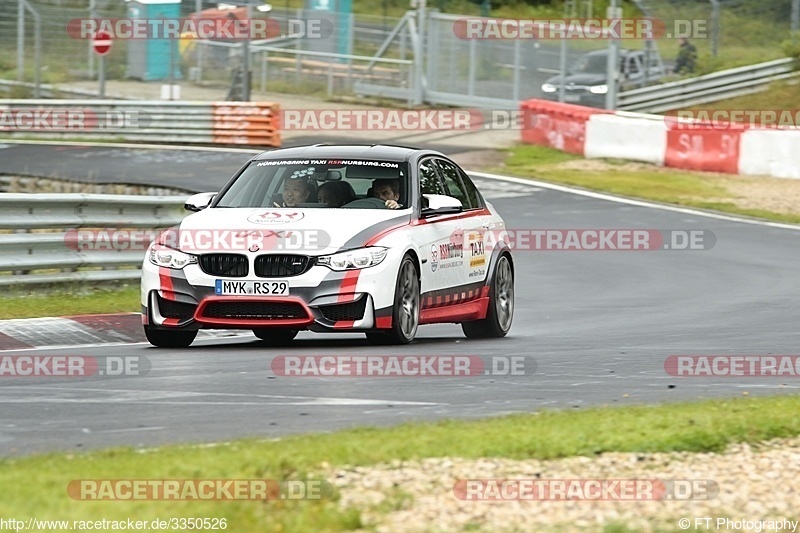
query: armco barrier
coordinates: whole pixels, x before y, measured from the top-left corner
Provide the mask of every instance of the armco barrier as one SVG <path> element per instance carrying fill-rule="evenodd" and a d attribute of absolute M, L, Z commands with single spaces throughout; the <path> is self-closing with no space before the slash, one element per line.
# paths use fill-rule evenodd
<path fill-rule="evenodd" d="M 28 194 L 0 193 L 0 237 L 0 286 L 36 283 L 57 283 L 81 281 L 102 281 L 139 279 L 141 264 L 146 253 L 142 250 L 130 250 L 110 245 L 103 249 L 83 249 L 68 244 L 69 231 L 78 228 L 129 229 L 156 229 L 170 227 L 180 222 L 187 213 L 182 208 L 186 197 L 162 197 L 78 194 Z M 31 234 L 30 230 L 48 230 Z"/>
<path fill-rule="evenodd" d="M 532 99 L 521 103 L 522 123 L 533 125 L 522 130 L 522 138 L 524 143 L 548 146 L 568 152 L 583 155 L 586 132 L 586 122 L 593 115 L 609 113 L 603 110 L 536 99 Z"/>
<path fill-rule="evenodd" d="M 523 143 L 549 146 L 591 158 L 612 158 L 645 162 L 677 168 L 737 174 L 758 175 L 800 179 L 800 132 L 797 128 L 769 129 L 751 128 L 742 124 L 716 123 L 711 125 L 700 122 L 680 123 L 672 116 L 651 115 L 621 111 L 611 114 L 589 108 L 534 99 L 521 103 L 521 112 L 525 117 L 525 124 L 535 124 L 521 133 Z"/>
<path fill-rule="evenodd" d="M 247 145 L 277 147 L 281 145 L 279 105 L 268 102 L 222 102 L 218 103 L 115 100 L 30 100 L 0 99 L 0 135 L 12 137 L 69 139 L 74 138 L 131 141 L 164 142 L 199 144 Z"/>

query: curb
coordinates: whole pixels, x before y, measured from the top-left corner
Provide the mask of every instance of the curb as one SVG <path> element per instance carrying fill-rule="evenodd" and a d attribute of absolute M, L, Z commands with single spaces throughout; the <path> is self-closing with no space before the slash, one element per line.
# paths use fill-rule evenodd
<path fill-rule="evenodd" d="M 121 313 L 118 314 L 84 315 L 65 317 L 56 317 L 0 320 L 0 351 L 67 346 L 107 344 L 112 343 L 134 343 L 146 341 L 142 327 L 140 313 Z"/>

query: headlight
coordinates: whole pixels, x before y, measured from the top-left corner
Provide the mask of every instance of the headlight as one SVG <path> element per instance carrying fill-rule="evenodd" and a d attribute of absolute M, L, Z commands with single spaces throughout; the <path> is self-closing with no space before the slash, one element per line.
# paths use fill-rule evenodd
<path fill-rule="evenodd" d="M 548 83 L 544 83 L 541 87 L 542 91 L 546 93 L 552 93 L 557 92 L 558 88 L 552 84 Z"/>
<path fill-rule="evenodd" d="M 599 85 L 597 86 L 593 86 L 589 88 L 590 92 L 594 94 L 606 94 L 608 91 L 608 86 L 606 85 Z"/>
<path fill-rule="evenodd" d="M 151 263 L 157 266 L 178 269 L 183 269 L 187 264 L 197 264 L 197 257 L 193 255 L 189 254 L 163 246 L 158 245 L 154 245 L 150 248 L 149 259 Z"/>
<path fill-rule="evenodd" d="M 368 247 L 366 248 L 356 249 L 331 255 L 318 257 L 317 262 L 320 265 L 326 266 L 333 270 L 338 271 L 361 269 L 377 265 L 383 261 L 389 249 L 380 247 Z"/>

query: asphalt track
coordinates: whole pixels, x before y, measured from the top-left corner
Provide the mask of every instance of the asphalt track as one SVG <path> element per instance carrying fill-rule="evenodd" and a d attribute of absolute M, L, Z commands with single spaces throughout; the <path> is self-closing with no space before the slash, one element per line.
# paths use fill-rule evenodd
<path fill-rule="evenodd" d="M 0 379 L 0 455 L 16 455 L 55 450 L 78 450 L 119 445 L 148 446 L 176 442 L 210 442 L 248 436 L 271 437 L 295 433 L 328 431 L 360 425 L 384 426 L 414 420 L 481 417 L 549 408 L 581 409 L 591 406 L 684 401 L 702 398 L 796 393 L 799 382 L 790 378 L 679 378 L 666 375 L 663 362 L 669 355 L 762 354 L 798 354 L 800 231 L 633 205 L 557 190 L 477 180 L 513 229 L 612 228 L 710 230 L 717 236 L 716 246 L 704 251 L 589 252 L 517 251 L 516 315 L 509 337 L 494 341 L 467 341 L 455 325 L 422 326 L 417 341 L 408 347 L 370 347 L 361 335 L 300 335 L 291 350 L 263 348 L 254 337 L 203 340 L 184 350 L 159 350 L 143 344 L 4 353 L 145 356 L 153 366 L 146 376 L 78 378 Z M 526 375 L 458 378 L 306 378 L 276 376 L 269 366 L 274 357 L 289 354 L 312 355 L 461 355 L 525 357 Z M 180 163 L 161 163 L 165 177 L 193 173 L 204 184 L 215 185 L 215 167 L 182 167 Z M 114 157 L 101 163 L 128 177 L 139 171 L 134 158 Z"/>

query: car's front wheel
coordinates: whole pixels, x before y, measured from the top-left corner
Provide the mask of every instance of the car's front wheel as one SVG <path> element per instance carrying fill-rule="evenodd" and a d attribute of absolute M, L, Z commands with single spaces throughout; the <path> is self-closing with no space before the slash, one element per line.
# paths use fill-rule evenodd
<path fill-rule="evenodd" d="M 373 344 L 408 344 L 414 339 L 419 325 L 420 307 L 420 287 L 419 276 L 413 259 L 405 255 L 399 269 L 396 284 L 391 329 L 384 331 L 372 331 L 366 333 L 368 341 Z"/>
<path fill-rule="evenodd" d="M 159 329 L 145 325 L 144 330 L 147 341 L 154 346 L 162 348 L 185 348 L 192 344 L 196 337 L 198 331 L 187 331 L 177 330 Z"/>
<path fill-rule="evenodd" d="M 510 329 L 513 318 L 514 306 L 514 283 L 513 272 L 510 261 L 507 255 L 502 255 L 498 260 L 490 287 L 490 299 L 486 319 L 462 323 L 462 330 L 467 338 L 495 338 L 504 337 Z"/>
<path fill-rule="evenodd" d="M 295 338 L 298 333 L 298 330 L 286 329 L 262 328 L 252 330 L 256 337 L 265 343 L 274 346 L 282 346 L 288 344 Z"/>

